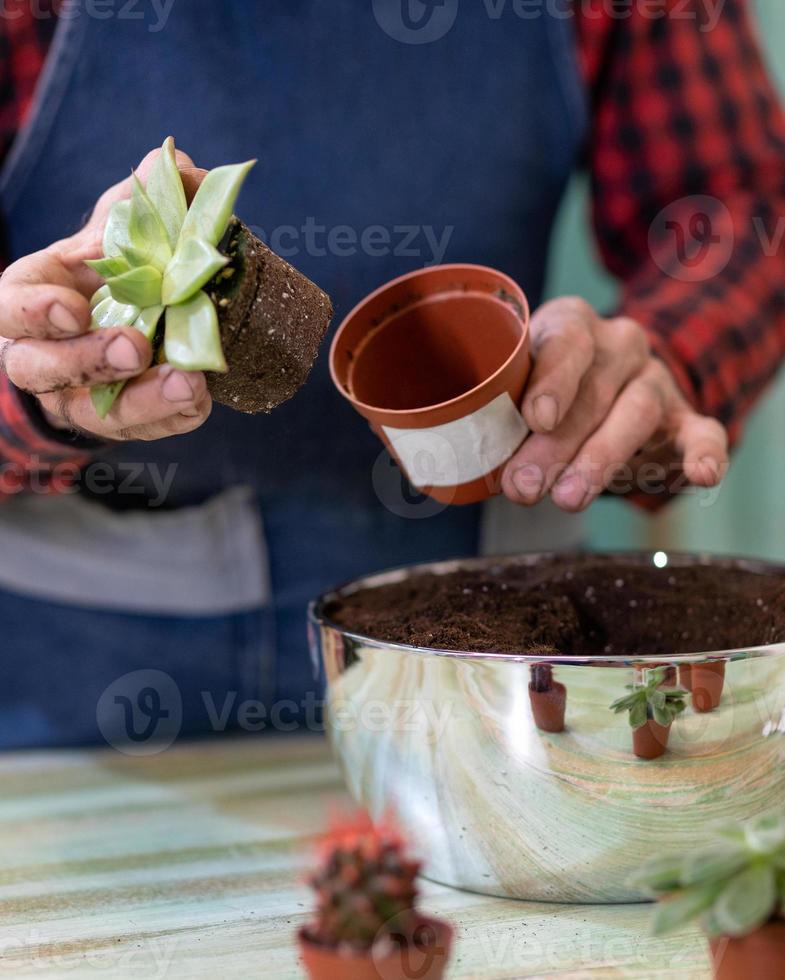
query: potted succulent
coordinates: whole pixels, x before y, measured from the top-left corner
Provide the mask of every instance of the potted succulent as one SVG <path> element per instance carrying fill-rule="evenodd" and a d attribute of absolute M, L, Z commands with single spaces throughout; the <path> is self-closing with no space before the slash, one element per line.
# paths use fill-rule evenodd
<path fill-rule="evenodd" d="M 529 685 L 529 695 L 533 714 L 538 730 L 550 733 L 559 733 L 564 731 L 567 694 L 565 685 L 553 679 L 553 673 L 551 664 L 533 664 L 531 671 L 531 679 Z"/>
<path fill-rule="evenodd" d="M 633 730 L 633 746 L 636 757 L 651 761 L 662 756 L 667 749 L 671 725 L 675 718 L 686 709 L 685 691 L 679 688 L 662 687 L 667 678 L 667 667 L 661 666 L 649 671 L 645 682 L 626 686 L 631 693 L 613 702 L 610 707 L 615 713 L 628 712 L 630 725 Z"/>
<path fill-rule="evenodd" d="M 316 895 L 315 917 L 299 934 L 301 956 L 310 980 L 402 980 L 413 977 L 423 980 L 440 980 L 444 974 L 451 949 L 453 930 L 446 922 L 423 915 L 416 909 L 419 862 L 408 858 L 401 837 L 389 823 L 374 825 L 366 814 L 362 814 L 329 833 L 322 846 L 322 864 L 309 880 Z"/>
<path fill-rule="evenodd" d="M 785 815 L 778 813 L 760 816 L 744 824 L 732 825 L 718 831 L 716 840 L 681 857 L 659 856 L 648 861 L 633 878 L 633 884 L 661 900 L 653 916 L 653 932 L 657 935 L 668 933 L 699 917 L 710 940 L 716 980 L 781 980 L 785 975 Z"/>
<path fill-rule="evenodd" d="M 718 707 L 721 699 L 725 680 L 726 664 L 724 660 L 690 664 L 685 664 L 680 667 L 679 676 L 681 685 L 692 693 L 692 703 L 695 710 L 701 713 L 709 712 Z"/>
<path fill-rule="evenodd" d="M 267 412 L 295 393 L 306 379 L 333 314 L 329 298 L 316 286 L 268 249 L 232 212 L 240 190 L 255 161 L 216 168 L 205 175 L 189 207 L 176 159 L 174 141 L 168 138 L 144 187 L 134 174 L 132 198 L 115 203 L 109 215 L 103 238 L 103 257 L 86 262 L 106 283 L 92 297 L 93 329 L 133 325 L 151 341 L 156 358 L 185 371 L 208 371 L 208 388 L 216 400 L 244 412 Z M 107 415 L 125 382 L 94 387 L 91 398 L 100 418 Z"/>

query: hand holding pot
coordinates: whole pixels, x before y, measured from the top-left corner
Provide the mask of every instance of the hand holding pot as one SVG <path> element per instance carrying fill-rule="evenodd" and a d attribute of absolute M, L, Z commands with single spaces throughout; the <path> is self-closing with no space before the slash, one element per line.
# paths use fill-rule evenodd
<path fill-rule="evenodd" d="M 651 352 L 645 330 L 635 321 L 622 317 L 603 320 L 582 298 L 561 298 L 543 305 L 531 319 L 530 339 L 534 363 L 523 401 L 523 416 L 532 433 L 505 466 L 501 485 L 506 496 L 515 503 L 533 506 L 549 494 L 556 505 L 569 512 L 583 511 L 607 486 L 622 491 L 638 489 L 661 493 L 681 471 L 690 483 L 708 488 L 719 484 L 728 466 L 727 434 L 718 421 L 698 414 L 688 403 L 666 365 Z"/>
<path fill-rule="evenodd" d="M 75 429 L 103 438 L 149 440 L 189 432 L 201 425 L 210 414 L 211 402 L 203 373 L 176 371 L 168 365 L 150 367 L 153 355 L 148 340 L 131 326 L 89 331 L 91 320 L 89 300 L 103 281 L 83 264 L 85 259 L 100 257 L 103 229 L 112 204 L 131 195 L 132 183 L 130 178 L 109 189 L 98 202 L 88 224 L 75 235 L 21 259 L 9 267 L 0 280 L 0 365 L 16 386 L 37 396 L 50 422 L 57 427 Z M 91 403 L 89 387 L 96 384 L 131 379 L 105 420 L 99 420 Z M 178 152 L 177 162 L 187 191 L 194 192 L 202 175 L 187 155 Z M 146 155 L 136 174 L 145 181 L 161 150 Z"/>

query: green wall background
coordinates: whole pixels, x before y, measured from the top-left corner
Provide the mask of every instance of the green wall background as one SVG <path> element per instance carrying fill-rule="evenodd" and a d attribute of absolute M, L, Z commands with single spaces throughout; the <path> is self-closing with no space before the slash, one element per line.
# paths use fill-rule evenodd
<path fill-rule="evenodd" d="M 653 518 L 643 515 L 621 500 L 598 500 L 586 517 L 590 547 L 601 549 L 652 547 L 716 552 L 785 559 L 785 376 L 781 375 L 748 423 L 742 446 L 735 452 L 731 470 L 719 493 L 690 495 L 669 505 L 665 513 Z M 565 200 L 553 240 L 549 295 L 580 294 L 602 309 L 612 308 L 616 288 L 597 260 L 589 227 L 586 179 L 577 177 Z M 753 4 L 770 70 L 785 98 L 785 5 L 782 0 L 758 0 Z"/>

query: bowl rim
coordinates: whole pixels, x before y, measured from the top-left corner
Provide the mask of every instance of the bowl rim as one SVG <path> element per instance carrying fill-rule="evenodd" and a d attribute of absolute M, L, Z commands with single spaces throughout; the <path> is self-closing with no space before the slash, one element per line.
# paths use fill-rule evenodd
<path fill-rule="evenodd" d="M 328 603 L 353 592 L 401 580 L 411 573 L 432 572 L 443 575 L 455 570 L 521 564 L 533 565 L 545 559 L 594 557 L 655 565 L 654 556 L 665 555 L 666 563 L 662 569 L 695 565 L 744 570 L 759 574 L 785 574 L 785 563 L 734 555 L 676 551 L 630 549 L 607 551 L 573 550 L 561 552 L 526 552 L 514 555 L 455 558 L 431 562 L 397 566 L 347 581 L 322 594 L 310 602 L 308 608 L 308 628 L 327 629 L 370 648 L 392 650 L 424 657 L 448 658 L 463 661 L 502 661 L 560 665 L 618 667 L 649 665 L 702 663 L 723 660 L 744 660 L 785 654 L 785 642 L 713 651 L 656 655 L 574 656 L 559 654 L 460 651 L 381 640 L 356 631 L 348 630 L 331 620 L 324 611 Z"/>

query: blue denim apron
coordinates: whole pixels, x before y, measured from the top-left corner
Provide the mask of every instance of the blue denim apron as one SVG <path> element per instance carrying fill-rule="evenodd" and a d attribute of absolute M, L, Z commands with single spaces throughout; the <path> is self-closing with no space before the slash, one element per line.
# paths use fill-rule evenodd
<path fill-rule="evenodd" d="M 99 194 L 169 134 L 203 167 L 259 157 L 236 210 L 276 248 L 333 296 L 337 322 L 364 294 L 386 280 L 433 261 L 466 261 L 495 265 L 520 281 L 535 304 L 540 295 L 552 221 L 585 134 L 586 114 L 576 66 L 569 6 L 525 11 L 485 0 L 449 0 L 442 5 L 413 0 L 186 0 L 172 4 L 115 5 L 112 13 L 78 1 L 64 11 L 31 119 L 1 175 L 0 196 L 12 258 L 22 256 L 76 230 Z M 205 427 L 189 436 L 112 450 L 114 464 L 139 464 L 177 468 L 165 506 L 198 508 L 230 487 L 249 486 L 263 524 L 270 594 L 258 607 L 201 611 L 164 608 L 119 608 L 96 593 L 80 599 L 15 586 L 13 553 L 0 556 L 3 682 L 0 686 L 0 745 L 87 741 L 105 736 L 96 704 L 117 679 L 149 669 L 171 676 L 181 694 L 181 731 L 214 729 L 203 694 L 299 702 L 314 686 L 305 646 L 304 609 L 309 598 L 337 582 L 384 566 L 472 553 L 478 548 L 478 508 L 433 509 L 411 498 L 366 425 L 330 387 L 325 349 L 306 388 L 269 417 L 245 417 L 218 407 Z M 132 684 L 118 702 L 154 703 Z"/>

